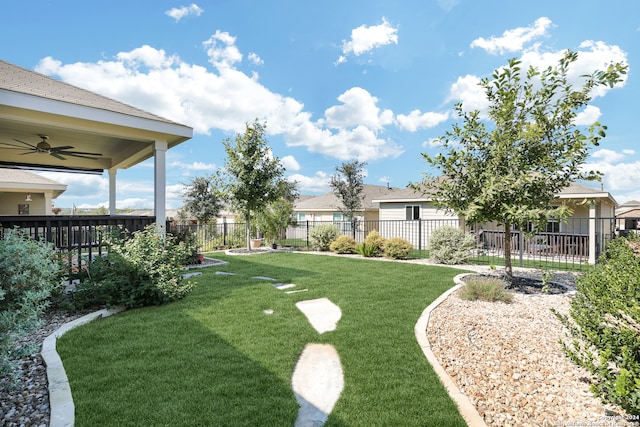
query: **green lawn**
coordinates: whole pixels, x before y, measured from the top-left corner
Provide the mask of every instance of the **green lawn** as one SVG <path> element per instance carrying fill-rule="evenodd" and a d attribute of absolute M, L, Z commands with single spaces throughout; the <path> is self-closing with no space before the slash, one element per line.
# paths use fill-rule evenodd
<path fill-rule="evenodd" d="M 346 386 L 325 426 L 465 426 L 464 422 L 418 346 L 413 328 L 422 311 L 438 296 L 453 285 L 452 279 L 461 270 L 440 267 L 295 253 L 279 253 L 231 257 L 216 253 L 214 257 L 228 261 L 229 265 L 204 269 L 193 292 L 184 300 L 164 306 L 132 310 L 70 331 L 58 341 L 58 349 L 69 377 L 76 408 L 76 426 L 293 426 L 299 408 L 291 388 L 291 376 L 297 359 L 306 343 L 328 343 L 335 346 L 342 362 Z M 326 297 L 341 308 L 342 316 L 336 331 L 319 335 L 295 306 L 296 301 Z M 251 278 L 256 275 L 271 277 L 309 291 L 291 294 L 278 290 L 270 282 Z M 215 270 L 236 273 L 232 275 L 216 275 Z"/>

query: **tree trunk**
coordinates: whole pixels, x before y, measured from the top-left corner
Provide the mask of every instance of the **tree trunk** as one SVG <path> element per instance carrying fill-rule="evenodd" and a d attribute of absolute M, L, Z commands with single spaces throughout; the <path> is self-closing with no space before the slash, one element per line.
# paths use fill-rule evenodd
<path fill-rule="evenodd" d="M 246 214 L 246 240 L 247 250 L 251 252 L 251 237 L 250 216 L 250 212 L 249 210 Z"/>
<path fill-rule="evenodd" d="M 505 233 L 504 242 L 504 250 L 505 272 L 505 279 L 510 285 L 513 281 L 512 263 L 511 256 L 511 224 L 505 221 L 504 228 Z"/>

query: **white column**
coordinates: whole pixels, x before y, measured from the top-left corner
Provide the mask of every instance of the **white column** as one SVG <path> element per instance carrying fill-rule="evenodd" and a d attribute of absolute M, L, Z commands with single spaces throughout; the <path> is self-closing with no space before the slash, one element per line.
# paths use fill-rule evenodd
<path fill-rule="evenodd" d="M 589 261 L 588 259 L 589 264 L 596 264 L 596 204 L 592 201 L 589 206 Z"/>
<path fill-rule="evenodd" d="M 108 169 L 109 177 L 109 215 L 112 216 L 116 215 L 116 179 L 117 169 Z"/>
<path fill-rule="evenodd" d="M 53 197 L 52 199 L 53 194 L 49 192 L 45 192 L 43 195 L 44 199 L 44 214 L 47 215 L 53 215 L 52 209 Z"/>
<path fill-rule="evenodd" d="M 155 141 L 153 146 L 154 150 L 154 211 L 156 218 L 156 224 L 158 228 L 158 234 L 163 237 L 166 235 L 166 151 L 168 146 L 166 141 Z"/>

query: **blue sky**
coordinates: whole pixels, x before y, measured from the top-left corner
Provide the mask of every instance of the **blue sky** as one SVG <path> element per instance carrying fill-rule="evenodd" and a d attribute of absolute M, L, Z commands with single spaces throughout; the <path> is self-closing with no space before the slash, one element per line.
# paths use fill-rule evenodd
<path fill-rule="evenodd" d="M 167 152 L 167 208 L 180 208 L 182 188 L 194 177 L 209 175 L 224 164 L 223 140 L 243 131 L 245 123 L 258 118 L 267 122 L 268 142 L 304 195 L 329 192 L 328 179 L 342 162 L 356 159 L 367 162 L 365 183 L 401 187 L 420 180 L 427 167 L 420 153 L 436 154 L 440 148 L 434 141 L 454 124 L 453 104 L 461 100 L 467 109 L 487 106 L 477 82 L 514 57 L 541 68 L 555 64 L 566 48 L 580 52 L 574 74 L 589 73 L 612 62 L 625 62 L 631 67 L 626 80 L 613 90 L 602 90 L 580 117 L 585 124 L 597 119 L 609 127 L 607 138 L 591 154 L 587 166 L 605 173 L 602 185 L 619 203 L 640 198 L 640 150 L 637 146 L 637 101 L 640 89 L 634 64 L 640 49 L 640 2 L 624 0 L 615 4 L 599 0 L 515 2 L 506 0 L 423 0 L 389 1 L 361 0 L 312 2 L 287 0 L 254 1 L 228 0 L 187 2 L 161 0 L 96 2 L 83 0 L 33 0 L 3 2 L 0 15 L 0 58 L 143 109 L 194 128 L 194 138 Z M 55 201 L 58 207 L 95 207 L 108 202 L 108 176 L 50 173 L 46 176 L 68 185 L 68 190 Z M 149 161 L 118 173 L 117 208 L 153 207 L 153 163 Z"/>

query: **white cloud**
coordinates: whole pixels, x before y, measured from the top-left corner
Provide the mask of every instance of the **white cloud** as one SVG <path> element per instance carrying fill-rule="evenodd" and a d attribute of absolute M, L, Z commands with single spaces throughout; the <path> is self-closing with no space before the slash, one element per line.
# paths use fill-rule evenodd
<path fill-rule="evenodd" d="M 501 37 L 492 36 L 488 39 L 481 37 L 472 41 L 471 48 L 478 47 L 492 54 L 503 54 L 506 52 L 515 52 L 523 50 L 526 44 L 542 36 L 546 35 L 548 28 L 552 26 L 552 21 L 546 17 L 540 17 L 533 24 L 527 27 L 521 27 L 505 31 Z"/>
<path fill-rule="evenodd" d="M 303 194 L 314 193 L 324 193 L 330 190 L 329 182 L 330 178 L 328 174 L 319 170 L 314 176 L 307 176 L 299 174 L 294 174 L 288 177 L 289 182 L 297 182 L 299 191 Z"/>
<path fill-rule="evenodd" d="M 165 14 L 172 18 L 177 22 L 181 20 L 183 17 L 190 16 L 199 16 L 205 11 L 194 3 L 188 6 L 184 6 L 177 8 L 173 8 L 165 12 Z"/>
<path fill-rule="evenodd" d="M 248 56 L 248 58 L 253 64 L 258 65 L 263 65 L 264 63 L 264 62 L 256 53 L 252 52 L 250 52 Z"/>
<path fill-rule="evenodd" d="M 300 165 L 297 161 L 294 156 L 288 155 L 286 156 L 285 156 L 280 159 L 282 164 L 286 170 L 291 171 L 297 171 L 301 169 Z"/>
<path fill-rule="evenodd" d="M 235 67 L 244 57 L 235 45 L 235 38 L 228 33 L 217 31 L 203 45 L 213 69 L 186 63 L 176 56 L 168 55 L 165 51 L 146 46 L 117 54 L 112 60 L 103 60 L 93 63 L 76 63 L 66 64 L 49 57 L 42 59 L 36 70 L 42 73 L 59 76 L 63 81 L 121 101 L 158 115 L 193 127 L 196 134 L 209 134 L 212 129 L 235 133 L 243 131 L 249 117 L 267 121 L 267 133 L 271 135 L 283 135 L 286 143 L 293 146 L 303 146 L 313 151 L 344 160 L 359 158 L 364 161 L 399 155 L 403 151 L 391 141 L 378 137 L 378 133 L 383 131 L 385 126 L 393 123 L 393 112 L 377 107 L 378 100 L 364 89 L 354 88 L 346 91 L 338 98 L 343 104 L 328 108 L 323 119 L 313 122 L 310 113 L 304 111 L 304 105 L 293 98 L 274 93 L 260 83 L 257 74 L 248 75 Z"/>
<path fill-rule="evenodd" d="M 621 160 L 626 157 L 624 154 L 615 152 L 615 151 L 607 149 L 600 149 L 592 153 L 591 157 L 592 157 L 604 163 L 615 163 Z"/>
<path fill-rule="evenodd" d="M 448 12 L 451 10 L 460 3 L 460 0 L 438 0 L 438 4 L 440 8 Z"/>
<path fill-rule="evenodd" d="M 574 121 L 575 125 L 582 125 L 589 126 L 598 120 L 601 115 L 600 109 L 597 107 L 591 105 L 587 105 L 585 109 L 577 114 Z"/>
<path fill-rule="evenodd" d="M 228 32 L 222 32 L 216 29 L 216 33 L 210 37 L 207 41 L 203 42 L 203 46 L 207 49 L 207 53 L 209 57 L 209 62 L 219 69 L 231 68 L 235 64 L 241 61 L 243 56 L 235 45 L 236 37 L 231 36 Z"/>
<path fill-rule="evenodd" d="M 361 125 L 376 131 L 381 130 L 384 126 L 393 122 L 393 113 L 389 110 L 382 111 L 376 106 L 378 99 L 365 90 L 359 87 L 353 87 L 339 96 L 338 99 L 343 105 L 333 106 L 325 110 L 325 119 L 321 122 L 332 128 L 343 129 Z"/>
<path fill-rule="evenodd" d="M 434 127 L 445 121 L 450 117 L 450 113 L 440 113 L 430 112 L 422 113 L 418 110 L 412 110 L 409 115 L 405 115 L 399 114 L 396 119 L 398 124 L 401 129 L 411 132 L 416 132 L 418 129 Z"/>
<path fill-rule="evenodd" d="M 214 171 L 216 168 L 215 164 L 210 164 L 199 162 L 186 163 L 179 161 L 172 161 L 169 166 L 171 168 L 179 168 L 188 170 L 193 171 Z"/>
<path fill-rule="evenodd" d="M 594 170 L 602 172 L 604 174 L 602 182 L 604 187 L 607 191 L 617 191 L 617 192 L 637 190 L 640 179 L 640 161 L 636 161 L 624 162 L 627 157 L 636 153 L 632 150 L 625 150 L 618 152 L 608 149 L 600 149 L 592 153 L 589 162 L 582 166 L 584 170 Z"/>
<path fill-rule="evenodd" d="M 442 146 L 442 144 L 439 138 L 431 138 L 425 141 L 421 144 L 423 148 L 434 148 Z"/>
<path fill-rule="evenodd" d="M 346 57 L 351 54 L 359 56 L 372 50 L 389 44 L 398 44 L 397 28 L 392 27 L 388 21 L 383 16 L 381 25 L 370 26 L 362 25 L 352 30 L 350 41 L 343 41 L 342 50 L 343 55 L 339 57 L 336 63 L 342 63 L 346 61 Z"/>
<path fill-rule="evenodd" d="M 489 103 L 486 97 L 485 90 L 480 85 L 480 80 L 478 77 L 471 75 L 467 75 L 463 77 L 459 77 L 457 81 L 451 86 L 447 101 L 460 101 L 463 105 L 463 110 L 467 112 L 477 110 L 484 112 L 488 110 Z"/>

